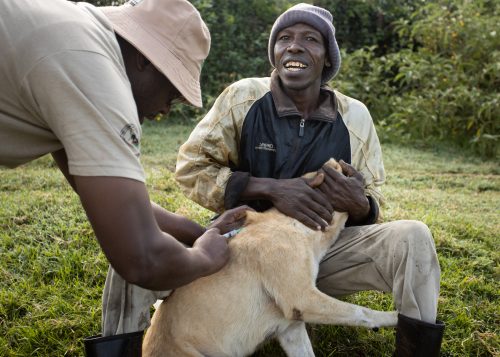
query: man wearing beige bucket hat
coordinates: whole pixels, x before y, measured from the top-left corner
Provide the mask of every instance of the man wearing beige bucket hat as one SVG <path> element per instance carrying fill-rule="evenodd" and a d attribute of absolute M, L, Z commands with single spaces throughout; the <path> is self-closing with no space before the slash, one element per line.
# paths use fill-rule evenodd
<path fill-rule="evenodd" d="M 149 307 L 165 291 L 218 271 L 228 260 L 227 241 L 221 234 L 238 227 L 246 209 L 239 209 L 222 216 L 207 229 L 183 217 L 173 214 L 150 202 L 145 184 L 145 174 L 140 162 L 141 123 L 145 119 L 168 113 L 172 104 L 178 99 L 196 106 L 202 105 L 199 80 L 202 64 L 209 52 L 210 42 L 209 32 L 198 11 L 186 0 L 133 0 L 123 6 L 98 8 L 86 3 L 75 3 L 64 0 L 0 0 L 0 47 L 2 51 L 0 64 L 0 165 L 13 168 L 50 153 L 68 181 L 79 196 L 101 247 L 111 265 L 103 297 L 103 337 L 88 338 L 85 342 L 86 354 L 93 356 L 139 356 L 143 329 L 149 325 Z"/>

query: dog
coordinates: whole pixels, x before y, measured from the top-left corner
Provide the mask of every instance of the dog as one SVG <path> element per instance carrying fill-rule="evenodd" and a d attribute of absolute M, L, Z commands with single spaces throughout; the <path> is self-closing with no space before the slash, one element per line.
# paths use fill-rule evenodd
<path fill-rule="evenodd" d="M 397 322 L 397 312 L 382 312 L 341 301 L 319 291 L 315 285 L 320 261 L 328 249 L 335 241 L 343 228 L 348 217 L 348 213 L 334 212 L 332 223 L 323 231 L 315 231 L 273 208 L 261 213 L 248 211 L 244 228 L 229 241 L 230 259 L 227 265 L 217 273 L 197 280 L 173 291 L 154 313 L 151 326 L 146 333 L 143 344 L 143 357 L 171 356 L 176 357 L 235 357 L 251 355 L 266 339 L 277 338 L 288 357 L 300 357 L 315 356 L 304 323 L 327 324 L 374 328 L 395 326 Z M 341 173 L 341 167 L 333 158 L 326 163 Z"/>

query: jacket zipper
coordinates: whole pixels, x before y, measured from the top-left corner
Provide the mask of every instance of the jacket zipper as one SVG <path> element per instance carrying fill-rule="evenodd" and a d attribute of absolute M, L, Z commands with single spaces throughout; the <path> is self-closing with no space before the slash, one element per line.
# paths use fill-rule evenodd
<path fill-rule="evenodd" d="M 287 172 L 288 172 L 291 165 L 295 162 L 298 155 L 301 139 L 300 139 L 304 134 L 305 118 L 301 118 L 299 124 L 299 130 L 298 137 L 294 137 L 293 140 L 293 146 L 289 157 L 283 167 L 287 168 L 282 170 L 282 173 Z M 280 178 L 286 178 L 281 176 L 280 176 Z M 285 177 L 288 178 L 290 177 Z"/>
<path fill-rule="evenodd" d="M 303 137 L 304 134 L 305 120 L 303 117 L 300 121 L 299 126 L 299 137 Z"/>

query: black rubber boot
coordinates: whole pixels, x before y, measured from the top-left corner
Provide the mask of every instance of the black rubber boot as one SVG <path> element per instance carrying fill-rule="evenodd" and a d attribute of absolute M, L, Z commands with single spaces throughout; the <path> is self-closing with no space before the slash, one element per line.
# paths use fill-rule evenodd
<path fill-rule="evenodd" d="M 439 356 L 442 339 L 445 326 L 443 322 L 438 321 L 434 324 L 410 318 L 399 313 L 396 331 L 396 349 L 394 355 L 396 357 L 435 357 Z"/>
<path fill-rule="evenodd" d="M 102 337 L 100 335 L 89 337 L 84 339 L 85 351 L 87 357 L 141 357 L 143 331 L 138 331 L 138 332 Z"/>

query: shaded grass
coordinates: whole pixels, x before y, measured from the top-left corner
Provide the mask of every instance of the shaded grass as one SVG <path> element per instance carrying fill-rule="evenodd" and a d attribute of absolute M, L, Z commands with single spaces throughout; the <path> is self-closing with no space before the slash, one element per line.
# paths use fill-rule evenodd
<path fill-rule="evenodd" d="M 83 354 L 82 338 L 99 333 L 100 315 L 100 297 L 108 265 L 99 248 L 77 198 L 49 158 L 43 158 L 15 170 L 0 170 L 0 356 L 77 356 Z M 439 317 L 447 324 L 442 356 L 500 356 L 499 329 L 500 261 L 499 256 L 500 170 L 496 162 L 476 160 L 449 149 L 419 149 L 384 144 L 384 156 L 388 176 L 384 191 L 388 204 L 383 208 L 385 220 L 416 219 L 424 221 L 433 232 L 442 270 L 442 278 Z M 151 198 L 169 210 L 185 215 L 203 224 L 209 220 L 210 212 L 187 200 L 178 190 L 171 171 L 175 165 L 175 153 L 190 131 L 192 127 L 162 123 L 145 123 L 142 153 Z M 377 332 L 363 329 L 331 326 L 309 326 L 317 356 L 389 356 L 394 347 L 393 329 L 382 329 Z M 392 298 L 385 293 L 365 292 L 348 297 L 348 301 L 378 309 L 393 309 Z M 264 346 L 255 356 L 285 356 L 275 342 Z"/>

